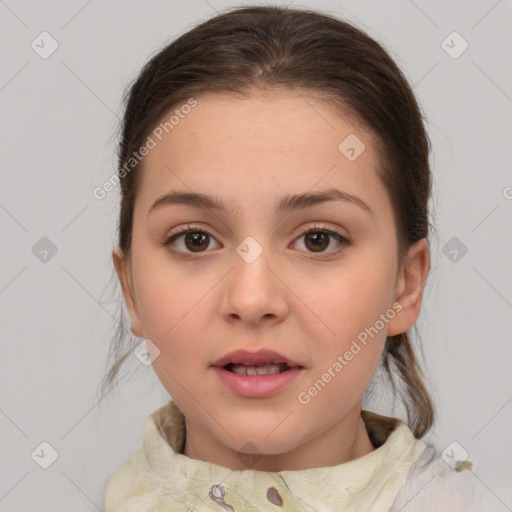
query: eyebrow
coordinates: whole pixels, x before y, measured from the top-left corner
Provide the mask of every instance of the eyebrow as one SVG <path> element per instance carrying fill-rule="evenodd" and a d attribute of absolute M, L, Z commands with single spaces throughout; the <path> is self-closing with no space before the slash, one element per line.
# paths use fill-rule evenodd
<path fill-rule="evenodd" d="M 275 214 L 282 214 L 301 209 L 309 208 L 323 203 L 335 201 L 344 201 L 358 206 L 373 217 L 376 217 L 373 211 L 361 198 L 334 188 L 312 193 L 288 194 L 281 197 L 275 209 Z M 230 211 L 226 204 L 220 199 L 214 196 L 193 192 L 173 191 L 158 198 L 148 210 L 148 214 L 167 205 L 174 205 L 178 204 L 191 206 L 201 209 L 208 209 L 220 212 L 228 212 Z"/>

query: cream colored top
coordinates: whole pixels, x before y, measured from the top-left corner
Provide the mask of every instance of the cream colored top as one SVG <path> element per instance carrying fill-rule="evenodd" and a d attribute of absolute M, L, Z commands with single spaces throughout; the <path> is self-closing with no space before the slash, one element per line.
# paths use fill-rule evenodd
<path fill-rule="evenodd" d="M 428 480 L 442 473 L 444 485 L 448 474 L 455 495 L 468 492 L 471 482 L 462 475 L 471 471 L 456 472 L 443 461 L 434 467 L 425 460 L 427 444 L 415 439 L 409 427 L 404 422 L 398 422 L 383 444 L 367 455 L 340 465 L 293 471 L 267 472 L 253 470 L 235 471 L 219 465 L 190 458 L 183 454 L 185 435 L 184 416 L 172 400 L 149 416 L 144 427 L 143 443 L 132 455 L 109 479 L 105 495 L 105 512 L 220 512 L 224 510 L 234 512 L 256 512 L 273 511 L 302 512 L 315 511 L 380 512 L 395 510 L 403 512 L 441 510 L 441 508 L 426 508 L 439 493 L 435 485 L 428 485 Z M 417 466 L 421 458 L 424 463 L 417 479 L 427 489 L 418 500 L 413 482 L 404 486 L 411 468 Z M 476 501 L 468 499 L 465 510 L 485 510 L 472 507 Z M 441 494 L 444 508 L 448 504 Z"/>

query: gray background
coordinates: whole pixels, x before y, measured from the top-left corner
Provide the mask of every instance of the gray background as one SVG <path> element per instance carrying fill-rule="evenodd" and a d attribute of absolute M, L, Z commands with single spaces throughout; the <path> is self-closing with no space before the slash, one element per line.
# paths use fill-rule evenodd
<path fill-rule="evenodd" d="M 96 394 L 116 321 L 119 293 L 112 280 L 111 251 L 115 243 L 119 196 L 117 189 L 100 202 L 91 193 L 115 172 L 116 133 L 123 91 L 149 56 L 172 39 L 234 2 L 215 0 L 163 1 L 60 1 L 28 2 L 0 0 L 0 65 L 1 173 L 0 204 L 1 245 L 0 266 L 1 355 L 0 420 L 0 511 L 102 510 L 105 481 L 140 444 L 146 416 L 170 399 L 152 371 L 133 357 L 118 390 L 99 401 Z M 409 78 L 426 114 L 433 148 L 434 195 L 432 205 L 439 237 L 431 239 L 432 266 L 418 327 L 424 346 L 425 364 L 440 416 L 429 438 L 441 451 L 455 441 L 467 451 L 480 482 L 496 494 L 496 510 L 512 510 L 512 462 L 510 436 L 512 421 L 511 332 L 512 320 L 512 178 L 510 152 L 512 129 L 512 3 L 508 1 L 325 1 L 293 2 L 293 6 L 314 7 L 351 21 L 385 44 Z M 56 51 L 44 60 L 30 45 L 45 30 L 59 43 Z M 42 469 L 31 456 L 44 440 L 58 452 L 58 459 L 47 469 Z M 456 30 L 470 45 L 457 59 L 448 54 L 441 43 Z M 58 249 L 41 261 L 44 236 Z M 452 54 L 462 48 L 460 39 L 448 39 Z"/>

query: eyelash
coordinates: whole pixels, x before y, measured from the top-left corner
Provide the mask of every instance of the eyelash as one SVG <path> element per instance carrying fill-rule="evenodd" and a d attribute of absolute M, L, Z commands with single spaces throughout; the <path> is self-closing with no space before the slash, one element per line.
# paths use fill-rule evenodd
<path fill-rule="evenodd" d="M 310 233 L 324 233 L 333 237 L 342 245 L 335 250 L 327 252 L 309 253 L 315 255 L 312 259 L 325 259 L 334 257 L 347 248 L 346 247 L 350 244 L 346 237 L 345 237 L 334 228 L 328 229 L 326 226 L 316 225 L 300 234 L 296 239 L 296 240 Z M 169 246 L 179 237 L 191 233 L 200 233 L 205 234 L 212 238 L 215 238 L 209 232 L 198 226 L 187 225 L 184 229 L 167 237 L 166 240 L 161 244 L 165 247 Z M 207 251 L 201 251 L 196 253 L 192 252 L 185 252 L 180 250 L 172 249 L 183 255 L 200 255 L 201 253 Z"/>

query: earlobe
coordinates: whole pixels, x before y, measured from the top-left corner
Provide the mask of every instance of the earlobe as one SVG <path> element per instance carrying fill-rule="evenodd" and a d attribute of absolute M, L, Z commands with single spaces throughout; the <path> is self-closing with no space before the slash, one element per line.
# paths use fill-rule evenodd
<path fill-rule="evenodd" d="M 400 271 L 397 281 L 396 295 L 395 302 L 401 304 L 401 311 L 388 323 L 388 336 L 394 336 L 405 332 L 413 326 L 419 316 L 422 298 L 430 266 L 429 247 L 427 240 L 424 238 L 414 243 L 409 249 L 406 260 Z"/>
<path fill-rule="evenodd" d="M 131 330 L 134 335 L 138 337 L 144 337 L 137 309 L 137 305 L 135 295 L 130 277 L 130 270 L 129 263 L 126 259 L 120 248 L 116 246 L 112 253 L 112 257 L 115 269 L 121 286 L 124 299 L 131 321 Z"/>

